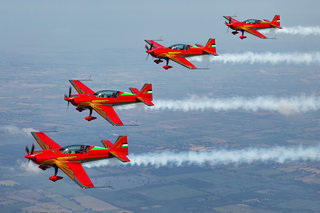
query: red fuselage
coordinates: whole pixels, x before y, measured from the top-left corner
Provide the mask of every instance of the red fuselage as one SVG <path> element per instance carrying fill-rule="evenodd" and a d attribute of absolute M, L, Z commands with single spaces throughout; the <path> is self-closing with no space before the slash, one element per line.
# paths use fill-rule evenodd
<path fill-rule="evenodd" d="M 259 24 L 249 24 L 242 22 L 238 22 L 234 23 L 226 24 L 227 26 L 234 30 L 242 30 L 243 27 L 254 29 L 260 29 L 271 28 L 273 27 L 270 23 L 261 21 L 260 22 Z"/>
<path fill-rule="evenodd" d="M 90 107 L 90 103 L 93 102 L 106 105 L 118 105 L 134 103 L 141 102 L 137 99 L 137 95 L 136 95 L 120 92 L 119 97 L 115 98 L 101 98 L 94 95 L 86 94 L 81 94 L 71 95 L 70 97 L 66 97 L 64 100 L 68 101 L 73 105 L 79 107 L 86 108 Z"/>
<path fill-rule="evenodd" d="M 150 50 L 146 50 L 146 52 L 152 55 L 153 57 L 158 58 L 166 58 L 168 53 L 176 56 L 189 57 L 194 56 L 210 54 L 207 52 L 202 50 L 204 49 L 200 47 L 193 47 L 193 46 L 187 50 L 174 50 L 167 47 L 165 48 L 158 48 Z"/>
<path fill-rule="evenodd" d="M 114 156 L 108 151 L 111 149 L 102 148 L 98 148 L 94 146 L 89 146 L 89 151 L 75 154 L 65 153 L 63 151 L 57 150 L 48 150 L 36 151 L 32 154 L 28 154 L 24 157 L 31 160 L 35 163 L 40 165 L 49 166 L 55 165 L 57 160 L 59 161 L 70 162 L 81 162 L 79 163 L 104 159 L 109 158 L 113 158 Z"/>

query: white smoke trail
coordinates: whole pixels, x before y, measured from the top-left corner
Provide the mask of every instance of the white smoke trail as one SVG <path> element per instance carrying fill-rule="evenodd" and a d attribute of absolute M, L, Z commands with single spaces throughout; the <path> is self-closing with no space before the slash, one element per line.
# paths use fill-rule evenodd
<path fill-rule="evenodd" d="M 171 152 L 153 153 L 149 153 L 138 155 L 133 155 L 129 156 L 131 162 L 124 165 L 139 166 L 144 166 L 142 167 L 150 166 L 155 167 L 174 166 L 178 167 L 192 165 L 200 166 L 209 165 L 208 166 L 234 164 L 232 165 L 247 164 L 255 162 L 267 163 L 272 162 L 280 163 L 302 161 L 320 161 L 320 144 L 315 146 L 305 147 L 301 146 L 287 147 L 280 147 L 280 146 L 268 148 L 250 148 L 239 150 L 231 150 L 201 151 Z M 100 161 L 84 164 L 87 168 L 106 166 L 116 166 L 122 164 L 115 164 L 113 160 L 112 164 L 109 160 Z"/>
<path fill-rule="evenodd" d="M 204 62 L 202 61 L 216 62 L 220 62 L 225 64 L 229 63 L 234 64 L 246 64 L 244 63 L 253 64 L 257 63 L 262 64 L 271 64 L 273 65 L 282 63 L 298 65 L 302 64 L 307 65 L 320 65 L 320 52 L 312 52 L 304 53 L 300 52 L 280 53 L 266 52 L 262 53 L 248 52 L 242 53 L 232 53 L 220 54 L 218 57 L 214 56 L 207 57 L 201 56 L 190 57 L 189 60 L 191 61 Z"/>
<path fill-rule="evenodd" d="M 16 126 L 12 125 L 3 125 L 5 126 L 0 126 L 0 132 L 3 131 L 6 133 L 13 135 L 17 135 L 22 134 L 27 136 L 31 136 L 30 132 L 34 132 L 38 131 L 32 128 L 20 128 Z"/>
<path fill-rule="evenodd" d="M 26 159 L 22 160 L 18 159 L 20 160 L 17 160 L 17 164 L 18 166 L 14 168 L 19 168 L 27 173 L 35 174 L 36 173 L 40 173 L 41 169 L 39 169 L 37 165 L 32 162 L 27 161 Z"/>
<path fill-rule="evenodd" d="M 154 101 L 155 106 L 151 107 L 145 107 L 145 110 L 160 110 L 181 111 L 185 112 L 192 111 L 203 111 L 208 110 L 219 111 L 242 110 L 255 112 L 261 110 L 276 112 L 287 115 L 294 113 L 303 113 L 311 111 L 315 111 L 320 109 L 320 97 L 310 96 L 305 96 L 287 97 L 262 96 L 254 98 L 237 97 L 227 98 L 190 98 L 182 100 L 162 100 Z"/>
<path fill-rule="evenodd" d="M 268 30 L 267 30 L 262 31 L 268 33 L 285 34 L 295 35 L 308 36 L 312 35 L 315 36 L 320 36 L 320 27 L 318 26 L 295 26 L 291 27 L 283 27 L 283 29 L 279 29 L 273 30 L 274 29 Z"/>

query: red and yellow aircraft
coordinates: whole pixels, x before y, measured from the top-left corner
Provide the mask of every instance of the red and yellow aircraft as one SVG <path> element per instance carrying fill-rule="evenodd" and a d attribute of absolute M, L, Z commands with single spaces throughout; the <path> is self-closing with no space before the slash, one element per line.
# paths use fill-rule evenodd
<path fill-rule="evenodd" d="M 169 61 L 170 60 L 171 60 L 187 68 L 192 69 L 198 69 L 194 65 L 187 60 L 186 57 L 196 56 L 210 54 L 215 56 L 219 56 L 216 52 L 216 47 L 215 40 L 214 38 L 210 38 L 205 46 L 198 44 L 193 45 L 183 44 L 176 44 L 169 47 L 166 47 L 159 44 L 152 40 L 145 40 L 150 46 L 145 45 L 146 49 L 146 53 L 147 53 L 158 59 L 154 60 L 154 62 L 158 64 L 164 61 L 162 59 L 166 59 L 166 65 L 162 67 L 167 70 L 168 69 L 172 68 L 173 67 L 168 65 Z"/>
<path fill-rule="evenodd" d="M 275 15 L 272 21 L 266 20 L 267 19 L 261 20 L 253 19 L 249 19 L 243 22 L 239 22 L 239 21 L 229 16 L 222 16 L 230 22 L 225 22 L 226 25 L 230 28 L 234 30 L 236 30 L 231 33 L 235 35 L 241 30 L 242 34 L 239 39 L 243 39 L 247 37 L 243 35 L 245 31 L 255 36 L 259 37 L 263 39 L 267 39 L 268 38 L 256 30 L 260 29 L 275 28 L 283 29 L 280 25 L 280 15 Z"/>
<path fill-rule="evenodd" d="M 96 92 L 93 91 L 78 80 L 69 80 L 72 85 L 77 91 L 79 94 L 71 95 L 71 86 L 69 89 L 69 96 L 65 95 L 64 100 L 73 105 L 77 107 L 76 109 L 80 112 L 86 109 L 90 109 L 90 115 L 84 118 L 89 121 L 96 119 L 97 118 L 92 116 L 92 110 L 94 110 L 114 126 L 123 126 L 122 122 L 112 107 L 116 105 L 121 105 L 142 102 L 150 107 L 154 105 L 151 101 L 153 100 L 152 89 L 152 84 L 145 84 L 140 92 L 137 88 L 129 88 L 133 94 L 114 90 L 103 90 Z"/>
<path fill-rule="evenodd" d="M 51 176 L 49 179 L 54 182 L 63 178 L 63 177 L 57 175 L 58 169 L 60 169 L 82 188 L 94 188 L 94 186 L 81 164 L 81 163 L 116 157 L 123 162 L 129 162 L 131 161 L 127 158 L 128 152 L 127 136 L 119 136 L 114 145 L 109 140 L 103 140 L 101 141 L 104 147 L 93 146 L 89 145 L 71 145 L 62 147 L 42 132 L 31 132 L 33 136 L 43 150 L 39 151 L 34 151 L 34 143 L 30 152 L 28 147 L 26 146 L 27 155 L 24 157 L 32 161 L 36 164 L 39 164 L 39 168 L 43 170 L 53 167 L 55 170 L 54 176 Z"/>

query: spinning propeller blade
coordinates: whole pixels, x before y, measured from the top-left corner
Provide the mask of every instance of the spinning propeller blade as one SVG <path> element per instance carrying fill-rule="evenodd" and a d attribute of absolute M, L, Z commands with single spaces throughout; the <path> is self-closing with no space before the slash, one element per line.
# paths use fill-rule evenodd
<path fill-rule="evenodd" d="M 36 145 L 32 144 L 31 151 L 31 153 L 27 145 L 26 147 L 25 148 L 25 149 L 28 155 L 33 155 L 34 150 L 35 146 Z M 29 158 L 31 157 L 28 157 L 28 161 L 29 163 L 31 159 Z"/>
<path fill-rule="evenodd" d="M 31 154 L 30 153 L 28 146 L 26 146 L 25 149 L 27 154 Z"/>
<path fill-rule="evenodd" d="M 153 44 L 151 42 L 149 49 L 146 43 L 145 48 L 148 50 L 146 51 L 149 51 L 153 48 Z M 149 52 L 148 52 L 146 57 L 146 59 L 147 61 L 150 54 Z"/>
<path fill-rule="evenodd" d="M 29 154 L 33 154 L 35 146 L 36 145 L 32 144 L 31 153 Z"/>
<path fill-rule="evenodd" d="M 72 91 L 72 87 L 70 86 L 69 88 L 68 95 L 64 94 L 64 99 L 68 97 L 71 97 Z M 66 101 L 68 102 L 67 105 L 67 110 L 68 110 L 70 102 L 71 101 Z"/>
<path fill-rule="evenodd" d="M 34 143 L 33 145 L 32 143 L 31 152 L 30 151 L 27 145 L 25 148 L 27 154 L 31 154 L 32 155 L 34 151 L 35 147 Z"/>

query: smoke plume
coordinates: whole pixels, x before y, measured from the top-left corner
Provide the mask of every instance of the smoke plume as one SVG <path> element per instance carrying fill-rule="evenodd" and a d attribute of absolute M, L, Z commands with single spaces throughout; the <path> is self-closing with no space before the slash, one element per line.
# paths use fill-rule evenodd
<path fill-rule="evenodd" d="M 224 149 L 212 151 L 196 151 L 174 152 L 149 153 L 138 155 L 129 155 L 131 162 L 124 165 L 139 166 L 145 167 L 148 166 L 157 167 L 173 166 L 177 167 L 190 165 L 201 166 L 210 165 L 208 166 L 221 165 L 232 165 L 249 164 L 254 162 L 267 163 L 281 163 L 303 161 L 320 161 L 320 145 L 305 147 L 301 146 L 285 147 L 280 146 L 268 148 L 249 148 L 238 150 L 228 150 Z M 104 160 L 85 164 L 83 166 L 90 168 L 94 167 L 123 165 L 123 164 L 108 160 Z"/>
<path fill-rule="evenodd" d="M 2 131 L 11 135 L 20 135 L 31 136 L 31 134 L 29 133 L 33 132 L 38 131 L 32 128 L 20 128 L 16 126 L 12 125 L 6 125 L 4 126 L 0 126 L 0 132 L 2 132 Z"/>
<path fill-rule="evenodd" d="M 233 64 L 256 64 L 254 63 L 263 64 L 270 64 L 274 65 L 282 63 L 298 65 L 320 65 L 320 52 L 310 52 L 304 53 L 300 52 L 280 53 L 266 52 L 262 53 L 248 52 L 242 53 L 230 53 L 220 54 L 218 57 L 214 56 L 204 57 L 206 56 L 200 56 L 190 57 L 189 60 L 192 61 L 202 62 L 205 61 L 214 62 L 218 62 L 226 64 L 228 63 Z"/>
<path fill-rule="evenodd" d="M 26 159 L 22 160 L 18 159 L 20 160 L 17 160 L 17 165 L 19 165 L 15 168 L 18 168 L 27 173 L 34 174 L 34 173 L 38 173 L 42 170 L 40 169 L 39 169 L 37 165 L 32 162 L 30 162 Z"/>
<path fill-rule="evenodd" d="M 160 110 L 181 111 L 185 112 L 194 111 L 199 111 L 212 110 L 217 112 L 220 111 L 243 110 L 253 112 L 262 110 L 267 111 L 276 112 L 287 115 L 294 113 L 303 113 L 311 111 L 315 111 L 320 109 L 320 97 L 310 96 L 283 97 L 265 96 L 259 96 L 261 97 L 249 98 L 242 97 L 222 98 L 190 98 L 182 100 L 162 100 L 154 101 L 155 106 L 151 107 L 145 107 L 146 110 Z"/>
<path fill-rule="evenodd" d="M 320 36 L 320 27 L 318 26 L 295 26 L 291 27 L 283 27 L 283 29 L 267 30 L 263 31 L 268 33 L 285 34 L 295 35 L 308 36 L 312 35 L 315 36 Z"/>

